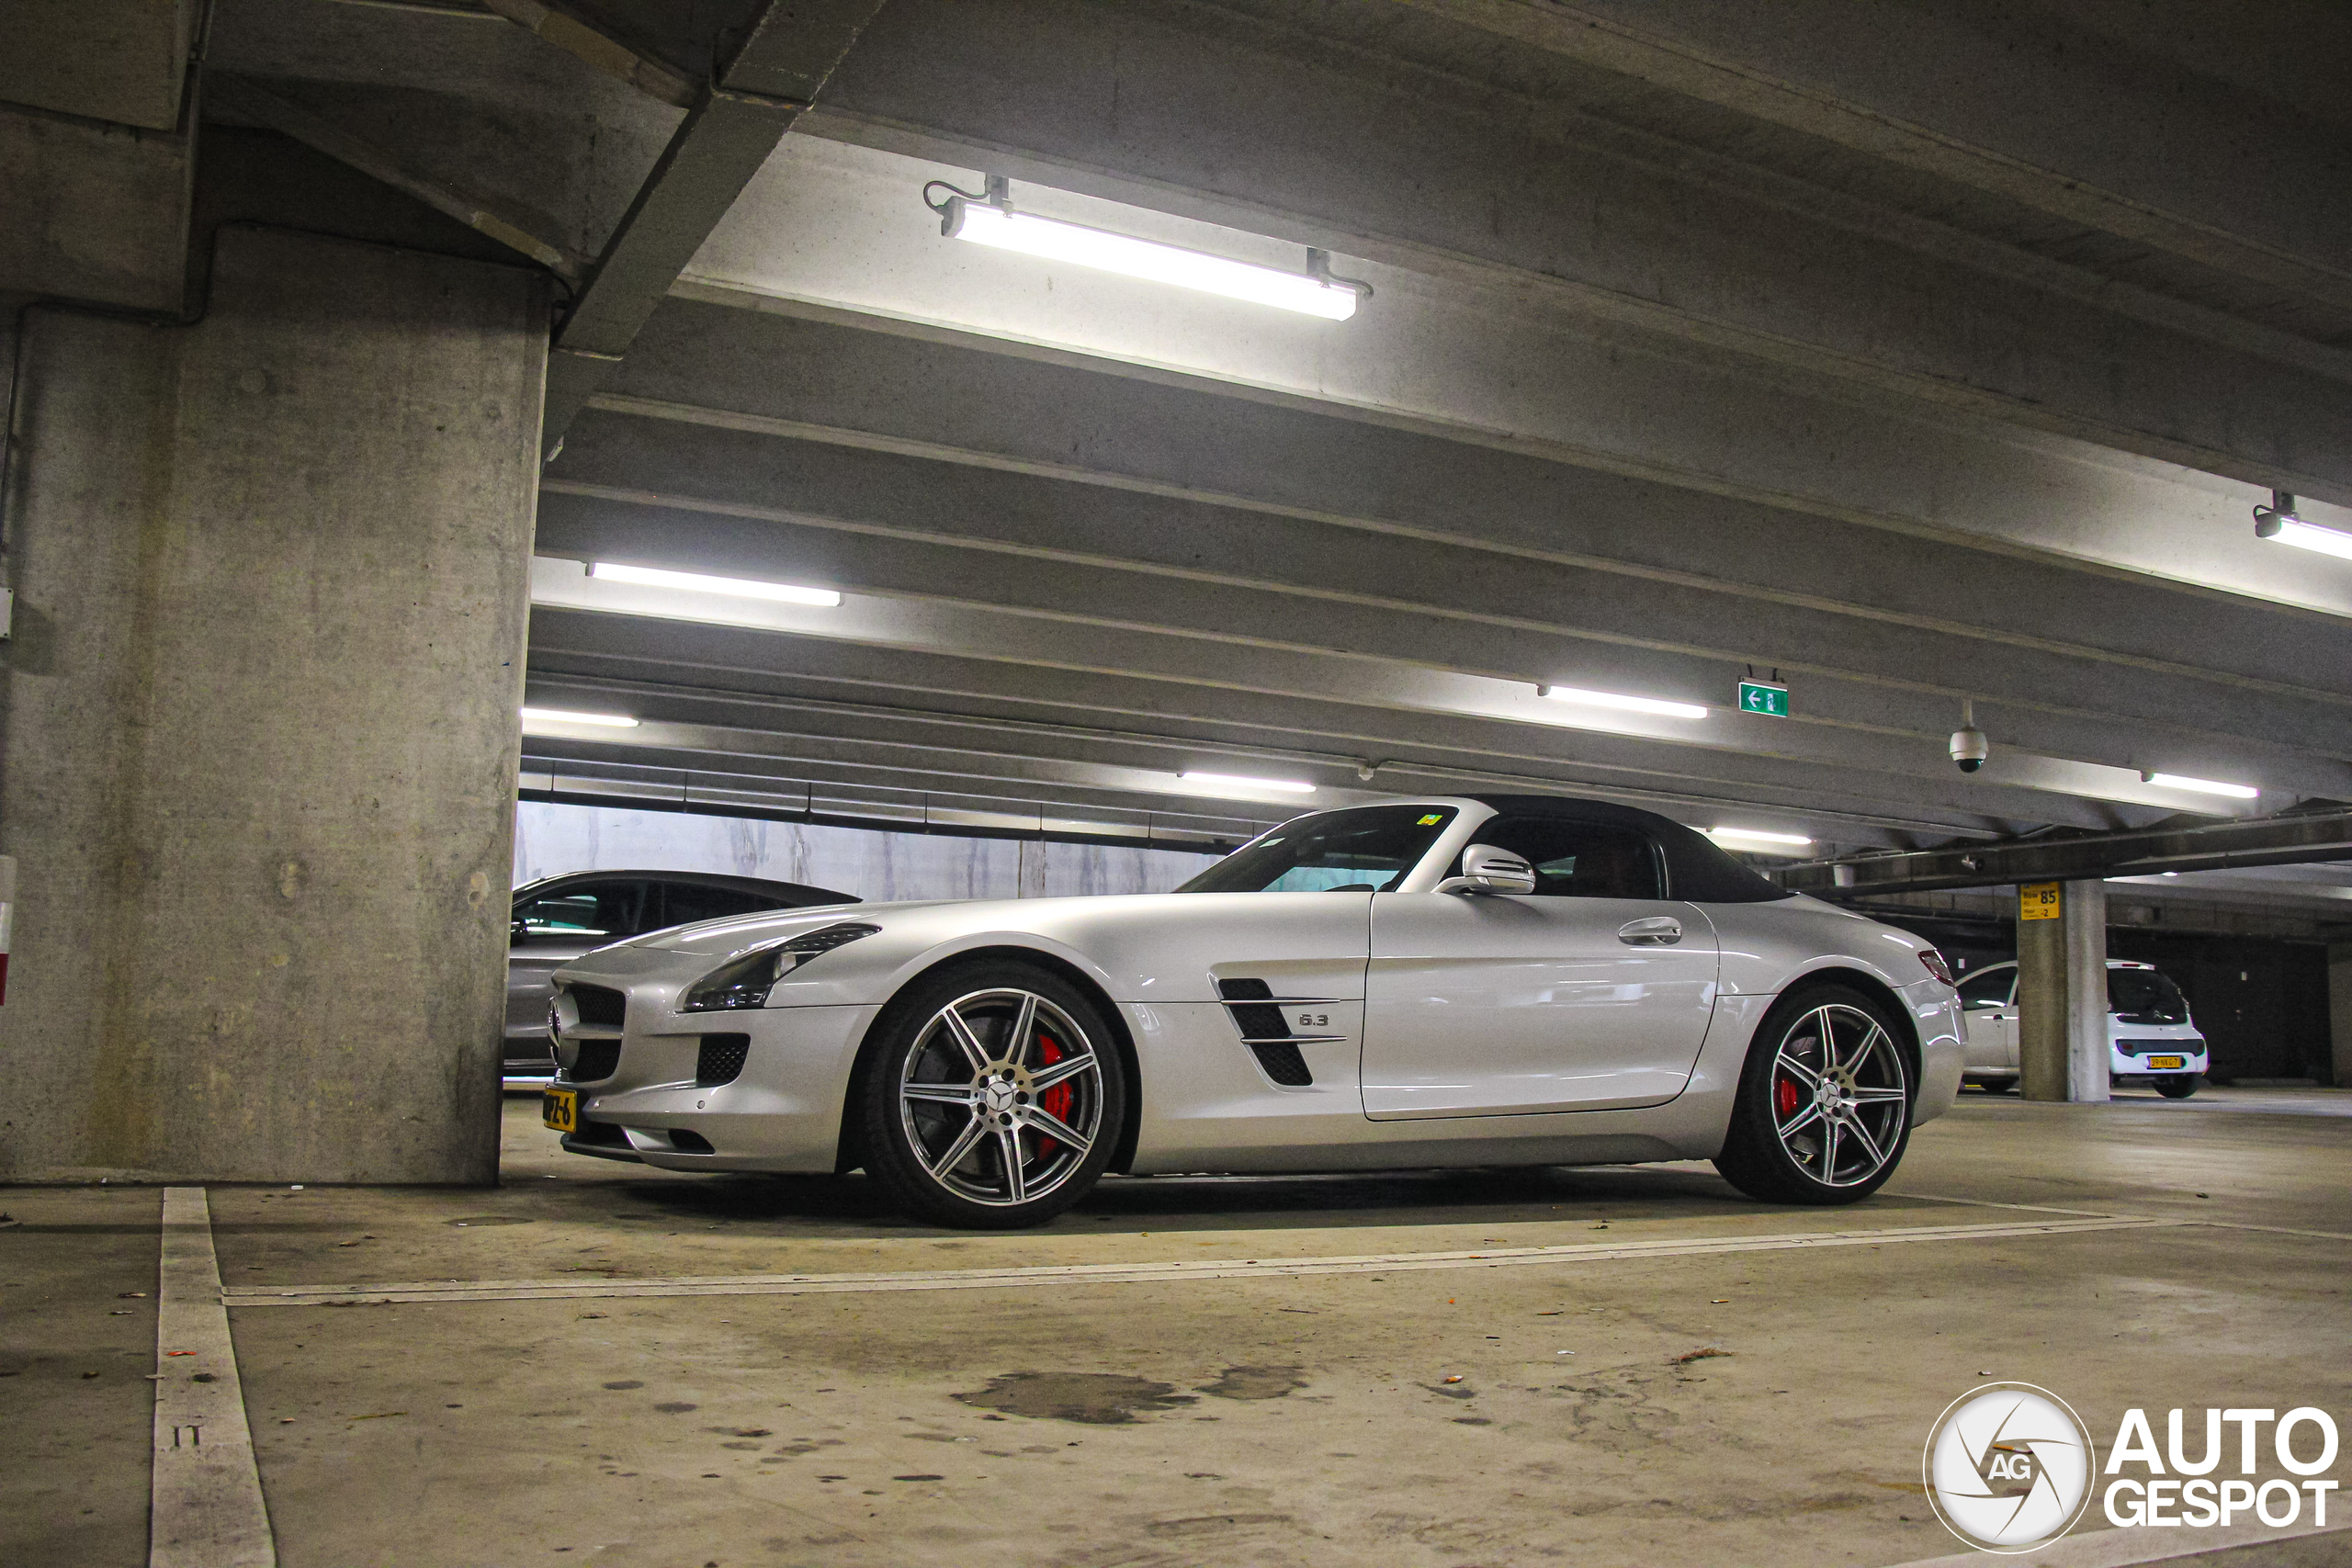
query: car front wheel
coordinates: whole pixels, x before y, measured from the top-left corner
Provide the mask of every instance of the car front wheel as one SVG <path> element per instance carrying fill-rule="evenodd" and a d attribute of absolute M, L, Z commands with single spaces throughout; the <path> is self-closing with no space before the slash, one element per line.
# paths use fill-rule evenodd
<path fill-rule="evenodd" d="M 1016 963 L 988 963 L 926 976 L 896 999 L 877 1025 L 874 1052 L 861 1077 L 864 1146 L 867 1168 L 907 1211 L 935 1223 L 963 1228 L 1014 1228 L 1044 1223 L 1079 1201 L 1095 1184 L 1108 1164 L 1124 1122 L 1130 1085 L 1108 1019 L 1078 987 L 1047 970 Z"/>
<path fill-rule="evenodd" d="M 1765 1201 L 1828 1205 L 1854 1202 L 1874 1191 L 1892 1175 L 1908 1141 L 1913 1076 L 1897 1023 L 1876 1000 L 1846 987 L 1822 986 L 1785 997 L 1768 1015 L 1750 1047 L 1723 1149 L 1713 1162 L 1721 1174 L 1745 1193 Z"/>

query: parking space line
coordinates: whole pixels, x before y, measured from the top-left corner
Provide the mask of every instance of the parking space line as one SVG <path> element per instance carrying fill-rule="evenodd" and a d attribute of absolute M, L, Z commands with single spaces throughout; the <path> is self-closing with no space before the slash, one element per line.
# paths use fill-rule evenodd
<path fill-rule="evenodd" d="M 2142 1568 L 2145 1565 L 2192 1560 L 2205 1568 L 2227 1568 L 2235 1562 L 2255 1568 L 2288 1561 L 2273 1550 L 2315 1536 L 2336 1536 L 2352 1530 L 2345 1524 L 2270 1526 L 2249 1522 L 2201 1529 L 2105 1529 L 2070 1534 L 2049 1546 L 2000 1558 L 2004 1563 L 2048 1568 Z M 1985 1552 L 1966 1551 L 1899 1564 L 1894 1568 L 1984 1568 Z M 2314 1563 L 2324 1561 L 2318 1555 L 2297 1555 L 2293 1562 Z"/>
<path fill-rule="evenodd" d="M 150 1568 L 276 1568 L 275 1543 L 260 1486 L 203 1188 L 172 1187 L 164 1191 L 157 1298 L 157 1342 L 151 1500 Z"/>
<path fill-rule="evenodd" d="M 234 1308 L 515 1300 L 576 1300 L 702 1295 L 809 1294 L 1179 1281 L 1589 1263 L 1833 1247 L 2030 1237 L 2107 1231 L 2178 1227 L 2189 1222 L 2129 1216 L 1948 1226 L 1903 1227 L 1649 1241 L 1323 1258 L 1225 1259 L 817 1275 L 770 1274 L 582 1280 L 447 1280 L 337 1286 L 236 1287 L 221 1292 L 223 1304 Z"/>
<path fill-rule="evenodd" d="M 2031 1213 L 2106 1217 L 2146 1217 L 2150 1216 L 2120 1216 L 2095 1211 L 2003 1202 L 1930 1194 L 1888 1192 L 1887 1197 Z M 2352 1234 L 2198 1218 L 2165 1217 L 2177 1224 L 2210 1228 L 2218 1228 L 2352 1242 Z"/>

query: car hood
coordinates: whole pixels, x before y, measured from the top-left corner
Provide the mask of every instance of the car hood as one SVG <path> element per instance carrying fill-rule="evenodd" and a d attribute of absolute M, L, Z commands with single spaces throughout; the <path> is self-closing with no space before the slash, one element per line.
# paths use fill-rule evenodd
<path fill-rule="evenodd" d="M 984 903 L 1035 905 L 1038 900 L 1014 901 L 913 900 L 890 903 L 842 905 L 768 911 L 748 916 L 729 917 L 664 930 L 615 946 L 655 952 L 725 955 L 848 920 L 880 925 L 890 916 L 952 904 L 977 908 Z"/>

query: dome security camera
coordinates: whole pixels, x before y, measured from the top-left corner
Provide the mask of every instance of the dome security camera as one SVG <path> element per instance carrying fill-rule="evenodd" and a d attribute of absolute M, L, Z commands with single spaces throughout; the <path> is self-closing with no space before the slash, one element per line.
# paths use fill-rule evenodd
<path fill-rule="evenodd" d="M 1950 741 L 1950 753 L 1954 762 L 1963 773 L 1974 773 L 1982 768 L 1989 754 L 1989 741 L 1984 732 L 1975 727 L 1973 715 L 1973 702 L 1963 702 L 1962 728 L 1952 733 Z"/>

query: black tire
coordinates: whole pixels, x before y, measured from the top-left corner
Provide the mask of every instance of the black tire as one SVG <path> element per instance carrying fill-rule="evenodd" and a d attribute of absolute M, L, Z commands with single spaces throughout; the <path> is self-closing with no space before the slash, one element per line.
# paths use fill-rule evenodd
<path fill-rule="evenodd" d="M 1858 1201 L 1878 1190 L 1899 1165 L 1910 1131 L 1915 1074 L 1902 1024 L 1877 1000 L 1848 987 L 1823 984 L 1790 994 L 1774 1006 L 1756 1032 L 1743 1070 L 1723 1149 L 1713 1161 L 1718 1171 L 1743 1192 L 1762 1201 L 1835 1206 Z M 1830 1089 L 1820 1090 L 1824 1021 L 1838 1060 L 1826 1076 Z"/>
<path fill-rule="evenodd" d="M 924 976 L 895 998 L 874 1027 L 856 1082 L 863 1163 L 903 1210 L 935 1224 L 966 1229 L 1012 1229 L 1039 1224 L 1068 1210 L 1095 1186 L 1115 1150 L 1132 1091 L 1114 1029 L 1099 1004 L 1062 976 L 1043 967 L 1005 959 L 966 964 Z M 1023 1015 L 1032 1021 L 1024 1038 L 1012 1038 Z"/>
<path fill-rule="evenodd" d="M 2168 1099 L 2180 1100 L 2191 1097 L 2198 1088 L 2198 1077 L 2193 1073 L 2157 1077 L 2154 1081 L 2154 1086 L 2162 1096 Z"/>

